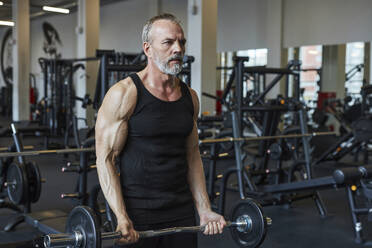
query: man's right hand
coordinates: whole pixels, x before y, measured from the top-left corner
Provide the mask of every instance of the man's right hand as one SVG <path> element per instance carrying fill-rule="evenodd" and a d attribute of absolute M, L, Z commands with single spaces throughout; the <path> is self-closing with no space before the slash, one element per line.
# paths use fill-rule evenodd
<path fill-rule="evenodd" d="M 118 242 L 124 244 L 132 243 L 136 243 L 138 241 L 139 237 L 139 235 L 137 231 L 135 230 L 134 229 L 132 221 L 128 218 L 123 218 L 122 220 L 118 220 L 118 223 L 116 231 L 120 231 L 122 236 L 123 237 L 119 239 Z"/>

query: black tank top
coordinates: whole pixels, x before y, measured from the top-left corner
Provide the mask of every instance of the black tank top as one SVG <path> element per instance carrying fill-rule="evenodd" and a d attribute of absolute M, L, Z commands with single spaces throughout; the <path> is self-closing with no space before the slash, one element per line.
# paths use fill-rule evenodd
<path fill-rule="evenodd" d="M 186 84 L 180 82 L 182 95 L 178 100 L 169 102 L 161 100 L 152 95 L 144 86 L 137 74 L 130 75 L 137 89 L 137 101 L 135 109 L 128 123 L 128 134 L 126 143 L 120 157 L 120 174 L 123 196 L 129 217 L 136 223 L 149 224 L 165 222 L 194 216 L 194 210 L 191 192 L 187 180 L 188 167 L 186 155 L 186 140 L 192 130 L 194 109 L 190 92 Z"/>

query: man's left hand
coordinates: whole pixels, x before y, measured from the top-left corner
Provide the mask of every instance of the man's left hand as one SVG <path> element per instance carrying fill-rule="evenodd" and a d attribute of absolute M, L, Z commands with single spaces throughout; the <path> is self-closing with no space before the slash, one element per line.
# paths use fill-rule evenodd
<path fill-rule="evenodd" d="M 223 229 L 226 225 L 226 222 L 223 216 L 216 213 L 210 210 L 204 212 L 199 214 L 200 218 L 200 225 L 203 226 L 205 225 L 205 229 L 203 233 L 203 234 L 208 235 L 212 235 L 220 233 L 220 235 L 223 231 Z"/>

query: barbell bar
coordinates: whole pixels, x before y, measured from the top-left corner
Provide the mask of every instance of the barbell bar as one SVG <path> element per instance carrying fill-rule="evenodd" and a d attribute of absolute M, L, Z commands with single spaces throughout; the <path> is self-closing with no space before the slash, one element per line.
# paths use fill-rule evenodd
<path fill-rule="evenodd" d="M 225 142 L 246 141 L 256 141 L 267 140 L 276 139 L 295 138 L 310 137 L 321 136 L 336 135 L 336 132 L 312 132 L 314 133 L 298 134 L 277 135 L 275 136 L 267 136 L 247 137 L 243 137 L 237 138 L 229 137 L 213 139 L 208 139 L 200 140 L 199 143 L 200 144 L 223 143 Z"/>
<path fill-rule="evenodd" d="M 34 149 L 34 146 L 32 145 L 25 145 L 27 146 L 23 146 L 23 149 L 27 150 Z M 9 147 L 0 147 L 0 152 L 7 151 L 9 150 Z"/>
<path fill-rule="evenodd" d="M 44 236 L 44 246 L 48 248 L 55 247 L 88 248 L 100 248 L 102 244 L 102 240 L 120 239 L 122 236 L 120 232 L 107 232 L 101 233 L 98 224 L 98 218 L 94 211 L 88 207 L 84 206 L 77 206 L 70 212 L 66 225 L 66 233 L 52 234 Z M 233 238 L 239 246 L 247 248 L 254 248 L 259 246 L 265 238 L 267 226 L 271 225 L 271 219 L 263 215 L 262 209 L 253 199 L 246 199 L 239 202 L 233 209 L 231 217 L 234 218 L 234 222 L 228 221 L 226 226 L 230 229 Z M 157 230 L 138 231 L 139 239 L 168 235 L 183 232 L 203 232 L 206 226 L 191 226 L 189 227 L 175 227 Z"/>
<path fill-rule="evenodd" d="M 91 152 L 95 151 L 95 148 L 94 147 L 91 147 L 87 148 L 75 148 L 65 149 L 45 150 L 30 151 L 16 152 L 8 152 L 0 153 L 0 158 L 12 157 L 25 156 L 34 156 L 50 154 L 61 154 L 74 153 L 87 152 Z"/>
<path fill-rule="evenodd" d="M 80 247 L 83 242 L 84 238 L 84 233 L 80 231 L 76 230 L 71 234 L 51 234 L 46 236 L 44 240 L 45 247 L 62 247 L 67 246 Z M 183 232 L 204 232 L 206 226 L 191 226 L 187 227 L 175 227 L 156 230 L 139 231 L 138 233 L 140 239 L 144 238 L 148 238 L 168 235 Z M 249 232 L 252 228 L 252 221 L 248 215 L 244 215 L 239 218 L 236 222 L 227 221 L 226 227 L 231 228 L 237 228 L 243 232 Z M 105 232 L 101 234 L 101 240 L 105 240 L 118 239 L 122 238 L 121 232 Z"/>

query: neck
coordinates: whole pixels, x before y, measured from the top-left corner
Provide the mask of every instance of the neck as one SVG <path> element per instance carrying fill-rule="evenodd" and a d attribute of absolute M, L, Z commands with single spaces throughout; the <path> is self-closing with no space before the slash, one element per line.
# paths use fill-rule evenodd
<path fill-rule="evenodd" d="M 151 63 L 149 63 L 146 68 L 147 72 L 147 80 L 150 87 L 157 88 L 166 88 L 170 87 L 171 88 L 175 88 L 177 85 L 178 80 L 176 76 L 172 75 L 166 74 L 159 70 L 159 69 L 155 64 Z"/>

